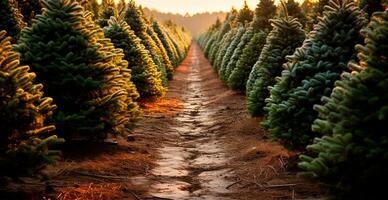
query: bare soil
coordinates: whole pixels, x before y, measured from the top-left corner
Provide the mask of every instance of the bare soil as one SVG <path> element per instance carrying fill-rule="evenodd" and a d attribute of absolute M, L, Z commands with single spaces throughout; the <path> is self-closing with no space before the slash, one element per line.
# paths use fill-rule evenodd
<path fill-rule="evenodd" d="M 7 193 L 3 199 L 131 199 L 135 200 L 144 199 L 200 199 L 219 200 L 237 199 L 246 200 L 305 199 L 321 199 L 324 193 L 313 182 L 296 176 L 296 153 L 286 150 L 279 144 L 269 139 L 269 133 L 258 126 L 262 118 L 250 118 L 245 110 L 245 96 L 228 89 L 220 80 L 207 61 L 197 45 L 193 43 L 187 57 L 177 69 L 174 79 L 169 83 L 169 91 L 166 97 L 155 102 L 142 102 L 143 116 L 131 134 L 130 141 L 125 138 L 117 138 L 118 145 L 98 145 L 74 144 L 69 150 L 65 150 L 64 159 L 56 165 L 45 170 L 46 177 L 42 180 L 28 179 L 13 183 L 6 188 Z"/>

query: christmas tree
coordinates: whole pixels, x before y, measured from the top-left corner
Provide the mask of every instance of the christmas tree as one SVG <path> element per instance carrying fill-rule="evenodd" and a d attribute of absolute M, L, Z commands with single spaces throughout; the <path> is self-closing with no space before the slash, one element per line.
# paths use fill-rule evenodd
<path fill-rule="evenodd" d="M 23 20 L 23 16 L 22 15 L 17 7 L 17 2 L 13 0 L 0 0 L 0 14 L 1 12 L 0 19 L 0 30 L 5 30 L 13 39 L 13 41 L 16 41 L 22 28 L 26 26 L 26 25 Z"/>
<path fill-rule="evenodd" d="M 223 77 L 230 88 L 232 83 L 229 80 L 230 76 L 236 67 L 237 62 L 242 54 L 245 47 L 247 45 L 254 35 L 254 32 L 253 27 L 248 27 L 243 35 L 240 40 L 237 46 L 234 50 L 232 55 L 226 67 L 224 77 Z"/>
<path fill-rule="evenodd" d="M 172 79 L 174 72 L 174 68 L 169 57 L 165 48 L 163 44 L 151 26 L 150 24 L 148 27 L 147 25 L 147 34 L 150 35 L 153 40 L 156 44 L 159 50 L 160 50 L 160 54 L 164 64 L 166 72 L 166 75 L 168 79 Z M 163 84 L 166 85 L 167 85 L 167 81 Z"/>
<path fill-rule="evenodd" d="M 236 35 L 237 29 L 233 29 L 231 30 L 230 30 L 220 42 L 220 46 L 216 56 L 216 58 L 213 65 L 213 68 L 218 72 L 220 71 L 223 59 L 226 53 L 228 48 Z"/>
<path fill-rule="evenodd" d="M 250 9 L 246 1 L 246 0 L 244 2 L 244 3 L 243 7 L 241 9 L 238 14 L 237 18 L 237 22 L 239 23 L 246 24 L 250 23 L 253 19 L 254 14 L 252 10 L 250 10 Z"/>
<path fill-rule="evenodd" d="M 222 28 L 218 34 L 217 33 L 217 38 L 215 39 L 215 43 L 212 48 L 209 54 L 209 60 L 211 64 L 213 67 L 214 69 L 214 65 L 216 60 L 217 54 L 224 41 L 221 41 L 226 37 L 224 37 L 231 29 L 232 28 L 230 22 L 230 17 L 228 17 L 223 24 Z"/>
<path fill-rule="evenodd" d="M 153 29 L 159 38 L 162 43 L 173 66 L 177 66 L 179 64 L 173 48 L 174 48 L 171 43 L 163 28 L 157 21 L 153 20 L 152 23 L 152 25 Z"/>
<path fill-rule="evenodd" d="M 151 56 L 151 57 L 154 62 L 158 67 L 158 71 L 162 74 L 161 75 L 162 82 L 166 83 L 167 81 L 167 75 L 165 65 L 163 62 L 163 58 L 160 51 L 157 46 L 155 42 L 152 39 L 147 33 L 147 24 L 143 18 L 143 14 L 139 7 L 135 4 L 135 2 L 131 0 L 128 4 L 127 9 L 124 16 L 124 21 L 130 26 L 131 30 L 133 30 L 136 35 L 136 36 L 140 38 L 142 43 L 148 51 Z"/>
<path fill-rule="evenodd" d="M 251 116 L 257 116 L 263 114 L 263 108 L 265 105 L 265 98 L 269 97 L 268 86 L 272 86 L 276 83 L 275 78 L 281 75 L 282 68 L 282 64 L 286 62 L 286 56 L 292 54 L 296 48 L 300 46 L 304 40 L 305 34 L 302 29 L 302 25 L 298 22 L 296 18 L 290 17 L 281 17 L 271 20 L 271 22 L 273 29 L 268 35 L 266 43 L 261 52 L 259 59 L 251 71 L 246 89 L 247 99 L 247 109 Z"/>
<path fill-rule="evenodd" d="M 257 6 L 255 10 L 255 15 L 252 26 L 257 30 L 255 31 L 263 30 L 267 29 L 267 31 L 270 31 L 271 27 L 272 28 L 270 23 L 269 20 L 275 17 L 276 13 L 276 7 L 273 0 L 260 0 L 260 1 L 257 5 Z"/>
<path fill-rule="evenodd" d="M 97 21 L 97 22 L 101 28 L 108 26 L 108 20 L 112 17 L 118 17 L 118 11 L 117 11 L 113 0 L 103 0 L 101 5 L 102 11 L 100 15 L 99 13 L 99 17 Z"/>
<path fill-rule="evenodd" d="M 0 128 L 1 132 L 0 139 L 0 176 L 17 176 L 32 175 L 45 164 L 56 161 L 60 155 L 60 151 L 49 150 L 50 145 L 64 142 L 51 133 L 55 129 L 55 125 L 44 125 L 45 118 L 51 115 L 56 107 L 53 103 L 52 98 L 43 97 L 42 84 L 34 84 L 35 74 L 30 72 L 30 67 L 20 65 L 20 55 L 12 51 L 11 37 L 6 37 L 6 31 L 0 31 L 0 121 L 1 119 Z"/>
<path fill-rule="evenodd" d="M 145 48 L 141 43 L 141 41 L 124 21 L 119 21 L 112 17 L 109 22 L 109 26 L 104 28 L 104 32 L 106 36 L 111 39 L 116 48 L 123 49 L 125 55 L 124 59 L 128 61 L 129 67 L 132 71 L 132 79 L 138 90 L 140 94 L 141 98 L 156 98 L 164 95 L 165 91 L 160 78 L 160 74 L 157 70 L 157 66 L 153 61 Z"/>
<path fill-rule="evenodd" d="M 232 41 L 228 46 L 225 54 L 222 60 L 222 62 L 219 71 L 220 76 L 222 80 L 226 82 L 229 77 L 227 73 L 228 73 L 228 65 L 233 55 L 235 50 L 238 46 L 240 42 L 242 37 L 244 34 L 246 30 L 246 28 L 240 25 Z M 252 32 L 253 34 L 253 31 Z"/>
<path fill-rule="evenodd" d="M 317 116 L 317 112 L 313 110 L 313 104 L 319 104 L 322 96 L 329 95 L 334 86 L 334 82 L 339 79 L 339 76 L 343 71 L 347 70 L 346 63 L 355 58 L 355 52 L 353 47 L 363 39 L 358 32 L 365 25 L 365 20 L 353 2 L 346 0 L 336 2 L 331 1 L 329 6 L 325 7 L 323 16 L 305 41 L 302 47 L 297 49 L 295 53 L 289 57 L 289 61 L 284 67 L 281 78 L 272 89 L 270 98 L 266 100 L 268 103 L 265 109 L 268 111 L 268 117 L 265 124 L 271 131 L 274 136 L 282 141 L 287 146 L 291 148 L 303 148 L 312 142 L 313 138 L 318 135 L 311 133 L 311 125 L 313 121 Z"/>
<path fill-rule="evenodd" d="M 10 0 L 10 2 L 15 1 L 17 1 L 18 8 L 23 16 L 24 21 L 30 26 L 32 24 L 32 20 L 37 16 L 35 15 L 41 14 L 42 10 L 42 6 L 40 0 Z"/>
<path fill-rule="evenodd" d="M 123 58 L 124 56 L 120 49 L 115 49 L 110 40 L 105 38 L 102 30 L 92 20 L 90 13 L 85 13 L 82 7 L 76 2 L 68 0 L 42 0 L 43 14 L 39 15 L 31 27 L 23 29 L 19 44 L 14 48 L 21 53 L 22 63 L 30 65 L 33 71 L 37 73 L 37 80 L 45 85 L 45 92 L 54 99 L 58 107 L 51 120 L 56 124 L 58 133 L 68 139 L 82 139 L 103 140 L 109 133 L 114 134 L 122 133 L 129 124 L 137 115 L 137 105 L 132 101 L 139 96 L 131 80 L 130 70 L 126 68 L 128 64 Z"/>
<path fill-rule="evenodd" d="M 257 32 L 252 38 L 246 45 L 243 50 L 241 55 L 238 58 L 236 65 L 228 79 L 228 85 L 230 88 L 244 92 L 246 91 L 246 84 L 250 73 L 253 67 L 257 60 L 255 58 L 259 57 L 265 42 L 267 34 L 264 32 Z"/>
<path fill-rule="evenodd" d="M 358 64 L 350 63 L 349 67 L 354 71 L 342 74 L 341 80 L 337 82 L 331 96 L 323 98 L 324 105 L 314 106 L 319 113 L 319 117 L 312 126 L 313 130 L 325 136 L 317 140 L 306 148 L 312 152 L 309 157 L 305 155 L 300 157 L 302 162 L 298 165 L 306 172 L 300 174 L 315 178 L 333 188 L 337 199 L 381 199 L 385 194 L 386 185 L 376 180 L 385 180 L 388 176 L 388 171 L 385 164 L 388 160 L 388 145 L 387 126 L 388 120 L 387 116 L 388 88 L 388 11 L 375 13 L 368 27 L 362 31 L 366 37 L 364 45 L 357 45 L 358 56 L 360 60 Z"/>
<path fill-rule="evenodd" d="M 306 17 L 299 3 L 294 0 L 287 0 L 286 6 L 287 10 L 287 14 L 290 16 L 297 18 L 300 23 L 304 26 L 306 25 L 307 21 Z"/>

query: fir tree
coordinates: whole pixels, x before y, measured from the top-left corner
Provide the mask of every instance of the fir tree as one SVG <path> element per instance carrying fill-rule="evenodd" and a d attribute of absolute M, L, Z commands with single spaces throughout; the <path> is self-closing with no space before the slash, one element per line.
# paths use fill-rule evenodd
<path fill-rule="evenodd" d="M 97 21 L 97 22 L 101 28 L 108 26 L 108 22 L 111 17 L 118 17 L 118 13 L 117 11 L 113 0 L 103 0 L 101 5 L 102 9 L 102 11 L 100 15 L 99 13 L 99 18 Z"/>
<path fill-rule="evenodd" d="M 368 28 L 363 30 L 363 34 L 366 36 L 365 45 L 357 45 L 359 64 L 350 63 L 349 67 L 353 69 L 352 73 L 343 73 L 340 81 L 336 82 L 336 86 L 330 97 L 323 97 L 324 105 L 314 107 L 319 113 L 319 118 L 314 122 L 312 129 L 320 134 L 325 136 L 316 140 L 314 144 L 308 146 L 307 149 L 314 153 L 300 157 L 302 162 L 298 165 L 306 172 L 300 174 L 315 178 L 333 188 L 337 199 L 379 199 L 385 195 L 385 185 L 378 181 L 388 179 L 388 171 L 385 164 L 388 160 L 388 145 L 387 126 L 388 120 L 387 116 L 388 88 L 388 11 L 383 12 L 376 12 L 373 16 Z"/>
<path fill-rule="evenodd" d="M 271 95 L 268 101 L 266 108 L 269 114 L 265 125 L 270 128 L 273 135 L 277 138 L 281 139 L 286 146 L 293 148 L 302 148 L 311 143 L 316 134 L 311 133 L 311 124 L 318 114 L 313 109 L 313 104 L 319 104 L 322 96 L 329 95 L 334 85 L 334 82 L 339 79 L 339 74 L 346 70 L 346 63 L 355 58 L 355 53 L 353 47 L 362 40 L 359 32 L 366 20 L 362 17 L 361 13 L 353 3 L 344 0 L 339 4 L 333 1 L 325 9 L 323 16 L 305 41 L 302 47 L 297 49 L 295 53 L 289 57 L 289 61 L 284 67 L 280 81 L 277 82 L 271 91 Z"/>
<path fill-rule="evenodd" d="M 5 30 L 13 39 L 13 41 L 16 41 L 22 28 L 26 25 L 23 20 L 23 17 L 17 7 L 17 2 L 13 0 L 0 0 L 0 14 L 1 12 L 0 19 L 0 30 Z"/>
<path fill-rule="evenodd" d="M 173 47 L 171 43 L 171 42 L 163 29 L 163 28 L 157 21 L 153 20 L 152 22 L 152 26 L 155 32 L 160 39 L 164 47 L 171 62 L 174 66 L 177 66 L 179 64 L 175 55 Z"/>
<path fill-rule="evenodd" d="M 237 31 L 237 32 L 233 38 L 232 42 L 228 46 L 225 54 L 223 57 L 221 65 L 219 70 L 219 74 L 221 78 L 223 81 L 227 81 L 228 78 L 227 73 L 227 67 L 233 55 L 234 51 L 237 47 L 239 45 L 240 41 L 246 30 L 246 28 L 242 26 L 240 26 Z"/>
<path fill-rule="evenodd" d="M 124 49 L 124 59 L 129 62 L 129 67 L 132 71 L 132 79 L 138 90 L 142 98 L 153 98 L 163 96 L 165 92 L 160 78 L 160 74 L 157 70 L 157 66 L 153 62 L 150 56 L 138 37 L 134 33 L 127 24 L 123 21 L 119 21 L 112 17 L 109 22 L 109 27 L 104 28 L 104 32 L 107 37 L 111 39 L 116 48 Z"/>
<path fill-rule="evenodd" d="M 220 72 L 222 62 L 225 55 L 230 44 L 233 40 L 236 34 L 237 29 L 233 29 L 229 31 L 221 41 L 220 44 L 220 46 L 213 65 L 214 69 L 218 72 Z"/>
<path fill-rule="evenodd" d="M 30 72 L 29 67 L 20 65 L 20 55 L 12 51 L 11 37 L 6 37 L 6 31 L 0 31 L 0 121 L 1 119 L 0 128 L 1 132 L 0 137 L 0 176 L 17 176 L 32 175 L 43 165 L 56 161 L 60 155 L 61 152 L 47 149 L 50 145 L 63 142 L 63 140 L 54 135 L 49 134 L 49 132 L 55 130 L 55 126 L 51 125 L 44 125 L 44 119 L 52 114 L 56 107 L 52 102 L 52 98 L 43 97 L 42 84 L 34 84 L 35 74 Z"/>
<path fill-rule="evenodd" d="M 160 52 L 160 55 L 163 61 L 163 63 L 165 67 L 166 72 L 165 72 L 168 79 L 172 79 L 174 72 L 174 68 L 168 55 L 166 49 L 165 49 L 163 44 L 160 39 L 151 26 L 150 24 L 148 27 L 147 25 L 147 34 L 150 35 L 153 40 L 158 48 Z M 167 81 L 163 84 L 166 85 L 167 85 Z"/>
<path fill-rule="evenodd" d="M 246 24 L 250 23 L 253 19 L 254 14 L 252 10 L 249 7 L 246 1 L 246 0 L 244 2 L 244 3 L 243 7 L 241 9 L 238 14 L 237 18 L 237 22 L 239 23 Z"/>
<path fill-rule="evenodd" d="M 219 50 L 223 43 L 223 41 L 222 40 L 226 37 L 224 37 L 231 29 L 230 17 L 228 17 L 226 21 L 224 23 L 222 27 L 222 28 L 217 36 L 215 43 L 215 44 L 211 50 L 210 52 L 209 59 L 209 60 L 213 67 L 214 69 L 214 65 L 216 60 L 217 54 Z"/>
<path fill-rule="evenodd" d="M 130 79 L 131 75 L 121 50 L 115 49 L 110 40 L 105 38 L 102 30 L 92 21 L 90 13 L 85 13 L 82 7 L 76 2 L 68 0 L 43 0 L 44 11 L 42 15 L 38 15 L 37 19 L 31 27 L 23 29 L 19 44 L 15 47 L 21 54 L 23 64 L 29 64 L 37 76 L 37 80 L 45 85 L 45 92 L 55 100 L 58 108 L 51 120 L 55 123 L 59 134 L 69 139 L 87 139 L 100 140 L 106 138 L 107 134 L 121 134 L 132 119 L 136 118 L 137 106 L 133 101 L 139 95 Z"/>
<path fill-rule="evenodd" d="M 269 34 L 265 45 L 256 64 L 254 66 L 249 76 L 249 80 L 247 83 L 246 91 L 247 97 L 247 109 L 251 116 L 256 116 L 264 114 L 263 109 L 265 105 L 265 98 L 269 97 L 269 92 L 267 88 L 274 85 L 276 83 L 275 78 L 281 75 L 282 68 L 282 64 L 286 62 L 286 56 L 292 54 L 296 48 L 300 46 L 304 40 L 305 34 L 300 23 L 298 22 L 296 18 L 290 17 L 281 17 L 276 19 L 271 20 L 273 29 Z"/>
<path fill-rule="evenodd" d="M 276 7 L 273 0 L 260 0 L 260 1 L 255 10 L 255 15 L 252 26 L 257 30 L 255 30 L 256 32 L 259 30 L 263 30 L 267 29 L 267 31 L 270 31 L 271 27 L 272 28 L 270 23 L 269 20 L 275 17 L 276 13 Z"/>
<path fill-rule="evenodd" d="M 218 31 L 214 31 L 210 34 L 212 35 L 205 46 L 204 53 L 206 58 L 209 58 L 210 54 L 210 52 L 212 48 L 216 42 L 216 41 L 218 37 L 219 32 Z"/>
<path fill-rule="evenodd" d="M 132 0 L 128 3 L 127 9 L 124 16 L 124 19 L 134 32 L 135 32 L 136 36 L 140 38 L 142 43 L 146 48 L 151 56 L 151 57 L 154 62 L 158 67 L 159 74 L 160 72 L 162 81 L 166 83 L 167 81 L 167 77 L 166 70 L 161 53 L 156 44 L 152 39 L 147 33 L 147 25 L 142 15 L 140 8 L 136 6 L 135 2 Z"/>
<path fill-rule="evenodd" d="M 35 15 L 41 14 L 42 10 L 42 6 L 40 0 L 10 0 L 13 1 L 17 1 L 18 7 L 20 11 L 23 16 L 24 21 L 30 26 L 32 24 L 32 20 L 37 16 Z"/>
<path fill-rule="evenodd" d="M 384 7 L 383 2 L 385 1 L 386 6 L 388 5 L 388 1 L 387 3 L 385 0 L 360 0 L 359 7 L 362 9 L 370 16 L 375 12 L 379 11 L 383 11 L 384 9 Z"/>
<path fill-rule="evenodd" d="M 224 77 L 223 77 L 230 88 L 232 86 L 230 85 L 234 83 L 229 82 L 229 80 L 230 76 L 236 67 L 237 62 L 242 54 L 245 47 L 247 45 L 254 35 L 254 31 L 252 27 L 248 27 L 245 32 L 241 38 L 237 46 L 234 50 L 232 55 L 226 67 Z"/>
<path fill-rule="evenodd" d="M 294 0 L 287 0 L 286 6 L 288 15 L 293 17 L 297 18 L 300 23 L 304 26 L 305 26 L 307 22 L 306 17 L 302 11 L 302 8 L 301 8 L 299 3 Z"/>
<path fill-rule="evenodd" d="M 263 47 L 264 46 L 267 34 L 264 32 L 257 32 L 245 47 L 240 57 L 239 57 L 235 68 L 231 74 L 228 80 L 228 84 L 232 89 L 237 90 L 244 92 L 246 91 L 246 84 L 250 73 L 253 67 L 257 60 L 255 58 L 259 57 Z"/>

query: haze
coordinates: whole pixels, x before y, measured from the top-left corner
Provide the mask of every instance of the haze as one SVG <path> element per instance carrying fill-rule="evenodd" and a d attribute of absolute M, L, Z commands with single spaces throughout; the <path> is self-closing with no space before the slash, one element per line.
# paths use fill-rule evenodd
<path fill-rule="evenodd" d="M 243 0 L 136 0 L 137 3 L 141 5 L 152 9 L 156 9 L 162 12 L 167 12 L 183 14 L 187 13 L 191 15 L 197 13 L 209 12 L 224 11 L 229 11 L 233 7 L 240 8 L 243 4 Z M 246 0 L 251 9 L 254 9 L 259 0 Z M 301 2 L 304 0 L 295 0 Z"/>

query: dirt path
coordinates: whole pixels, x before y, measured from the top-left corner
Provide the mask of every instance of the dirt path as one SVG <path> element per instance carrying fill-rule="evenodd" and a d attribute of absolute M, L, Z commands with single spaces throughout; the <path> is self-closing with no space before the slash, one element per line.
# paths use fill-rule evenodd
<path fill-rule="evenodd" d="M 260 118 L 250 118 L 245 111 L 245 96 L 228 89 L 220 80 L 207 61 L 197 45 L 193 43 L 187 57 L 177 69 L 174 78 L 169 84 L 169 91 L 166 97 L 154 103 L 142 103 L 143 117 L 128 138 L 117 138 L 118 145 L 76 144 L 64 150 L 64 160 L 46 170 L 42 181 L 26 179 L 23 183 L 18 182 L 5 189 L 6 193 L 0 193 L 3 199 L 92 199 L 104 200 L 108 199 L 149 200 L 165 199 L 182 200 L 227 200 L 232 199 L 253 200 L 302 199 L 319 199 L 323 193 L 313 184 L 296 176 L 296 154 L 286 150 L 280 145 L 270 140 L 267 132 L 259 127 Z"/>
<path fill-rule="evenodd" d="M 170 110 L 175 114 L 155 122 L 162 126 L 162 130 L 151 130 L 157 134 L 163 134 L 164 138 L 157 147 L 156 167 L 151 170 L 146 176 L 139 176 L 131 183 L 141 186 L 148 185 L 147 194 L 142 198 L 151 199 L 215 199 L 276 199 L 311 198 L 320 193 L 310 183 L 296 178 L 295 173 L 289 171 L 288 161 L 295 158 L 293 153 L 287 151 L 277 144 L 269 141 L 266 132 L 257 126 L 261 119 L 252 119 L 245 113 L 245 100 L 244 96 L 230 90 L 224 86 L 210 66 L 197 45 L 193 44 L 185 61 L 178 67 L 174 80 L 170 82 L 168 94 L 166 98 L 169 101 L 178 102 L 178 108 Z M 140 126 L 134 131 L 139 134 L 144 134 L 144 127 Z M 155 112 L 149 115 L 156 117 Z"/>
<path fill-rule="evenodd" d="M 170 91 L 167 98 L 171 98 L 178 97 L 181 102 L 182 107 L 176 115 L 172 119 L 173 123 L 164 132 L 168 138 L 157 150 L 159 156 L 156 162 L 157 166 L 150 171 L 149 178 L 143 177 L 139 177 L 133 183 L 147 184 L 150 185 L 149 193 L 152 197 L 176 199 L 226 199 L 225 194 L 231 192 L 225 188 L 233 182 L 226 178 L 228 174 L 232 173 L 232 169 L 229 166 L 230 157 L 220 139 L 220 134 L 219 130 L 225 122 L 217 119 L 218 111 L 225 109 L 226 106 L 215 107 L 210 105 L 212 98 L 216 93 L 212 93 L 206 85 L 210 79 L 205 80 L 203 75 L 204 69 L 202 68 L 204 60 L 199 58 L 201 53 L 197 46 L 194 45 L 191 50 L 187 59 L 177 70 L 176 79 L 170 83 Z"/>

